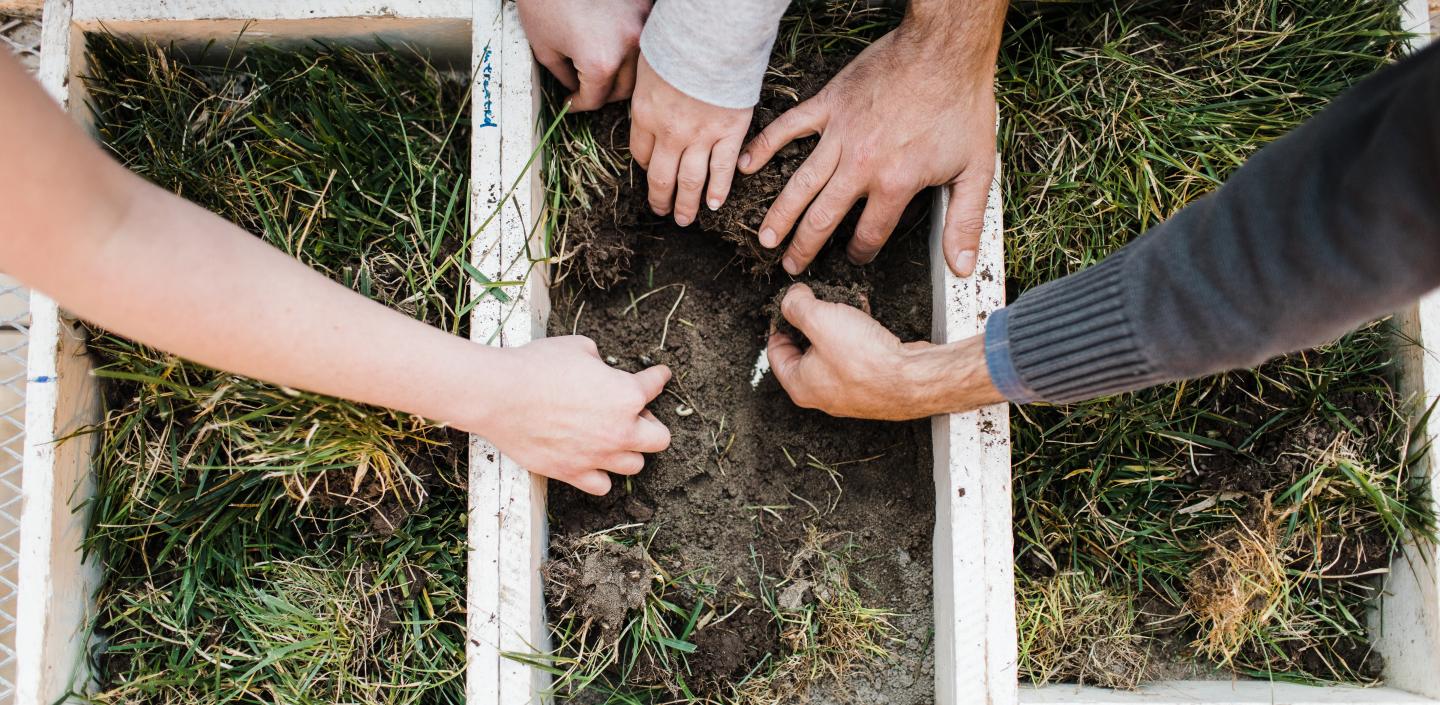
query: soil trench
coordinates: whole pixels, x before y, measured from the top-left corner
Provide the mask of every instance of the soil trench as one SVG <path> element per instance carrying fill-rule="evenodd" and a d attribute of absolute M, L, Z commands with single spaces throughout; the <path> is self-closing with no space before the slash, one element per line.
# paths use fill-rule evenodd
<path fill-rule="evenodd" d="M 659 363 L 671 366 L 675 378 L 651 409 L 673 432 L 672 448 L 648 459 L 645 471 L 599 499 L 554 483 L 551 488 L 552 531 L 560 542 L 624 524 L 642 524 L 655 534 L 649 552 L 670 573 L 709 570 L 707 582 L 734 592 L 726 598 L 741 608 L 720 625 L 727 629 L 705 639 L 728 644 L 714 656 L 723 661 L 741 644 L 760 655 L 781 652 L 781 643 L 759 600 L 740 596 L 755 591 L 760 575 L 781 576 L 802 544 L 808 528 L 848 534 L 857 547 L 850 577 L 867 605 L 893 612 L 900 642 L 888 646 L 895 659 L 845 683 L 844 694 L 812 691 L 813 702 L 930 703 L 933 699 L 931 640 L 931 542 L 934 516 L 929 422 L 883 423 L 838 419 L 796 407 L 769 373 L 752 386 L 755 365 L 771 323 L 766 306 L 788 282 L 758 280 L 749 275 L 731 243 L 676 229 L 662 235 L 647 234 L 636 243 L 632 280 L 608 291 L 573 285 L 559 287 L 550 322 L 550 335 L 582 334 L 594 338 L 607 362 L 632 372 Z M 907 341 L 926 337 L 931 318 L 927 253 L 923 229 L 913 225 L 898 235 L 873 266 L 858 269 L 845 262 L 842 248 L 831 248 L 811 271 L 818 282 L 869 282 L 873 315 Z M 696 669 L 732 673 L 736 664 L 701 662 Z"/>

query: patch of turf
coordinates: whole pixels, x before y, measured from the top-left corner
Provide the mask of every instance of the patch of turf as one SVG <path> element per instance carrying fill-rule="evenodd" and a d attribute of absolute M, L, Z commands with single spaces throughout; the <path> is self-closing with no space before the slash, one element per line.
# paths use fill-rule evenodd
<path fill-rule="evenodd" d="M 348 702 L 362 703 L 463 703 L 465 559 L 464 436 L 403 414 L 286 389 L 192 364 L 96 329 L 90 341 L 107 401 L 94 466 L 98 484 L 86 546 L 104 568 L 94 627 L 105 645 L 94 657 L 101 689 L 92 699 L 107 703 Z M 167 48 L 92 33 L 87 82 L 99 137 L 117 158 L 136 173 L 225 217 L 326 275 L 379 302 L 454 333 L 465 334 L 468 305 L 462 265 L 468 251 L 468 96 L 464 75 L 451 75 L 404 51 L 361 52 L 322 45 L 292 53 L 257 46 L 241 55 L 219 45 L 192 61 Z"/>
<path fill-rule="evenodd" d="M 1390 335 L 1378 323 L 1313 351 L 1291 355 L 1251 372 L 1238 372 L 1070 406 L 1033 405 L 1012 411 L 1016 556 L 1022 612 L 1041 610 L 1055 576 L 1079 574 L 1090 586 L 1137 600 L 1130 629 L 1147 640 L 1158 661 L 1199 662 L 1198 671 L 1224 666 L 1257 678 L 1374 683 L 1380 666 L 1367 647 L 1365 609 L 1378 595 L 1384 569 L 1403 530 L 1428 531 L 1432 521 L 1417 510 L 1408 454 L 1407 406 L 1394 389 Z M 1019 4 L 1010 16 L 999 76 L 1007 224 L 1007 273 L 1012 298 L 1036 285 L 1092 264 L 1218 185 L 1253 152 L 1312 115 L 1347 87 L 1396 58 L 1404 50 L 1396 3 L 1390 0 L 1242 0 L 1237 2 L 1125 0 L 1100 2 Z M 1076 663 L 1073 651 L 1022 651 L 1021 675 L 1036 680 L 1094 679 L 1094 664 Z M 1217 620 L 1216 605 L 1234 605 L 1238 595 L 1251 611 Z M 1044 638 L 1046 625 L 1033 621 L 1020 635 L 1022 644 Z"/>

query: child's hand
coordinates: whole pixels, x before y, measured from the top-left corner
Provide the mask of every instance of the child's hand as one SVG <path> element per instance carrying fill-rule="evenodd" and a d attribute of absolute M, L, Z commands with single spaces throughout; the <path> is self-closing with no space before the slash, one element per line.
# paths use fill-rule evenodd
<path fill-rule="evenodd" d="M 633 476 L 644 467 L 644 454 L 662 451 L 670 445 L 670 432 L 644 407 L 661 393 L 672 374 L 666 366 L 657 366 L 632 374 L 610 367 L 601 360 L 594 342 L 582 335 L 540 339 L 522 347 L 504 350 L 509 356 L 503 388 L 511 392 L 507 398 L 487 400 L 481 404 L 492 409 L 474 429 L 531 472 L 560 480 L 591 494 L 603 495 L 612 488 L 608 471 Z"/>

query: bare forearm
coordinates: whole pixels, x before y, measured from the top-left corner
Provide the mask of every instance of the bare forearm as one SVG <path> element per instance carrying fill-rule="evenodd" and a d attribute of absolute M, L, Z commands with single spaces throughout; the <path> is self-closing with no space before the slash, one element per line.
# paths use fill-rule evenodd
<path fill-rule="evenodd" d="M 33 285 L 57 297 L 71 311 L 116 332 L 204 364 L 276 383 L 403 410 L 435 419 L 454 420 L 459 401 L 448 397 L 449 390 L 482 384 L 504 364 L 493 351 L 451 336 L 352 293 L 233 225 L 184 200 L 134 179 L 132 202 L 118 226 L 103 239 L 77 237 L 57 239 L 60 258 L 70 266 L 32 272 Z M 476 374 L 473 384 L 454 384 L 456 374 Z M 435 384 L 437 377 L 450 378 L 446 384 Z"/>
<path fill-rule="evenodd" d="M 0 58 L 0 143 L 6 144 L 9 160 L 0 165 L 0 194 L 5 197 L 6 228 L 0 240 L 0 264 L 9 274 L 58 300 L 68 310 L 114 331 L 203 364 L 307 390 L 395 408 L 436 419 L 459 420 L 446 391 L 470 385 L 426 383 L 443 365 L 448 375 L 497 376 L 497 354 L 395 313 L 330 281 L 228 222 L 129 173 L 81 133 L 8 56 Z"/>
<path fill-rule="evenodd" d="M 911 0 L 907 8 L 905 18 L 897 31 L 900 37 L 917 44 L 917 51 L 921 48 L 954 65 L 961 72 L 955 77 L 962 80 L 980 73 L 986 81 L 992 79 L 1000 42 L 1008 0 Z"/>

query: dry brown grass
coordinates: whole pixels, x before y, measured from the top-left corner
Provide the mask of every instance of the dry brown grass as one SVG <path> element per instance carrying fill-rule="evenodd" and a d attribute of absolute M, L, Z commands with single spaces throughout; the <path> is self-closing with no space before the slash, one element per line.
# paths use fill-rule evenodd
<path fill-rule="evenodd" d="M 1242 517 L 1236 525 L 1213 539 L 1207 549 L 1207 557 L 1192 573 L 1189 580 L 1187 607 L 1201 627 L 1201 635 L 1194 644 L 1197 650 L 1223 664 L 1230 664 L 1246 644 L 1262 633 L 1263 628 L 1277 618 L 1284 602 L 1286 585 L 1284 550 L 1279 541 L 1279 528 L 1284 516 L 1274 510 L 1271 500 L 1267 494 L 1249 517 Z"/>
<path fill-rule="evenodd" d="M 1098 585 L 1093 577 L 1075 571 L 1016 586 L 1022 667 L 1038 685 L 1063 680 L 1133 691 L 1147 676 L 1151 666 L 1145 638 L 1136 632 L 1133 596 L 1119 594 Z"/>

